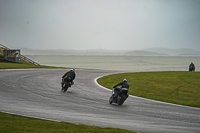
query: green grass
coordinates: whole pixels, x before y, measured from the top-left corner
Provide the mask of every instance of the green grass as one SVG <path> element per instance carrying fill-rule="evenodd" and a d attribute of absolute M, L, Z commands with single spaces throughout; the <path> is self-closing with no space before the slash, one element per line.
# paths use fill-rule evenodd
<path fill-rule="evenodd" d="M 26 117 L 22 117 L 14 115 L 3 113 L 0 112 L 0 118 L 1 122 L 0 127 L 0 132 L 3 133 L 46 133 L 131 133 L 131 131 L 113 128 L 103 128 L 94 126 L 80 125 L 82 124 L 76 125 L 78 124 L 73 124 L 65 122 L 59 122 L 49 121 L 31 118 Z"/>
<path fill-rule="evenodd" d="M 123 78 L 127 78 L 128 80 L 129 86 L 130 84 L 129 94 L 137 96 L 155 100 L 161 101 L 178 104 L 183 105 L 196 107 L 200 107 L 200 72 L 176 72 L 170 71 L 168 72 L 146 72 L 130 73 L 126 73 L 110 75 L 98 79 L 98 83 L 108 88 L 112 89 L 113 86 L 119 82 L 121 82 Z"/>
<path fill-rule="evenodd" d="M 0 62 L 0 69 L 14 69 L 29 68 L 65 68 L 63 67 L 57 67 L 51 66 L 37 65 L 31 64 L 26 62 L 22 63 L 14 63 Z"/>

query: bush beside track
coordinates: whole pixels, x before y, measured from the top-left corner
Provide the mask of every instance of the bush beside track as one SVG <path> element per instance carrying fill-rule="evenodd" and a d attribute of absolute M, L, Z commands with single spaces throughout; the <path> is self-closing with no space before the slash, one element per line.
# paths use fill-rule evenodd
<path fill-rule="evenodd" d="M 127 73 L 115 74 L 102 77 L 97 80 L 98 83 L 107 88 L 112 89 L 113 86 L 118 83 L 122 81 L 123 78 L 127 78 L 129 85 L 130 85 L 129 94 L 145 98 L 166 102 L 183 105 L 195 107 L 200 107 L 200 79 L 200 72 L 195 72 L 173 71 L 169 71 L 167 72 L 145 72 L 131 73 Z"/>

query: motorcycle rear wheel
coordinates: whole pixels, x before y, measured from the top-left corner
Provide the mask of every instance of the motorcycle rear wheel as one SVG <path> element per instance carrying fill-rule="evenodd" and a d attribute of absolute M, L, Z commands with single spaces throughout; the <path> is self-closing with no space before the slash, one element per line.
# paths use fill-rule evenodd
<path fill-rule="evenodd" d="M 120 101 L 119 100 L 118 104 L 120 107 L 124 102 L 125 101 L 127 96 L 123 94 L 122 93 Z"/>
<path fill-rule="evenodd" d="M 68 86 L 67 85 L 64 89 L 64 93 L 65 92 L 68 90 Z"/>
<path fill-rule="evenodd" d="M 65 83 L 62 88 L 62 89 L 65 93 L 68 89 L 69 85 L 66 83 Z"/>

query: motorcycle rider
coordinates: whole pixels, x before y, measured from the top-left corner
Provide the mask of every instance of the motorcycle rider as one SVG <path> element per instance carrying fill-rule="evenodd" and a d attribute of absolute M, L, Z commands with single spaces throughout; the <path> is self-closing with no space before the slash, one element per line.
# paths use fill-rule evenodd
<path fill-rule="evenodd" d="M 193 62 L 191 62 L 191 64 L 189 66 L 189 71 L 195 71 L 195 66 Z"/>
<path fill-rule="evenodd" d="M 128 85 L 126 77 L 125 79 L 124 77 L 123 81 L 113 87 L 113 94 L 115 98 L 116 101 L 118 95 L 117 91 L 119 91 L 123 88 L 125 88 L 129 89 L 129 85 Z M 122 86 L 119 88 L 117 87 Z"/>
<path fill-rule="evenodd" d="M 71 80 L 68 82 L 70 82 L 69 87 L 72 87 L 70 86 L 74 84 L 73 80 L 75 79 L 76 73 L 75 75 L 75 70 L 73 67 L 71 70 L 65 73 L 62 77 L 62 83 L 61 83 L 63 87 L 64 82 L 68 81 L 67 80 L 67 77 L 70 77 Z"/>

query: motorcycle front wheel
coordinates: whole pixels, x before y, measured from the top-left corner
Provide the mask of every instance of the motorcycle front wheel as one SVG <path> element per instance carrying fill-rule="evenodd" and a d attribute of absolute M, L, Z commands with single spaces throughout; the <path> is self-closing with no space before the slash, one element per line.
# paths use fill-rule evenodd
<path fill-rule="evenodd" d="M 112 95 L 109 100 L 109 103 L 112 104 L 113 99 L 113 95 Z"/>
<path fill-rule="evenodd" d="M 119 101 L 118 100 L 118 105 L 122 106 L 121 105 L 123 104 L 127 97 L 127 96 L 123 94 L 119 97 L 121 97 Z"/>

